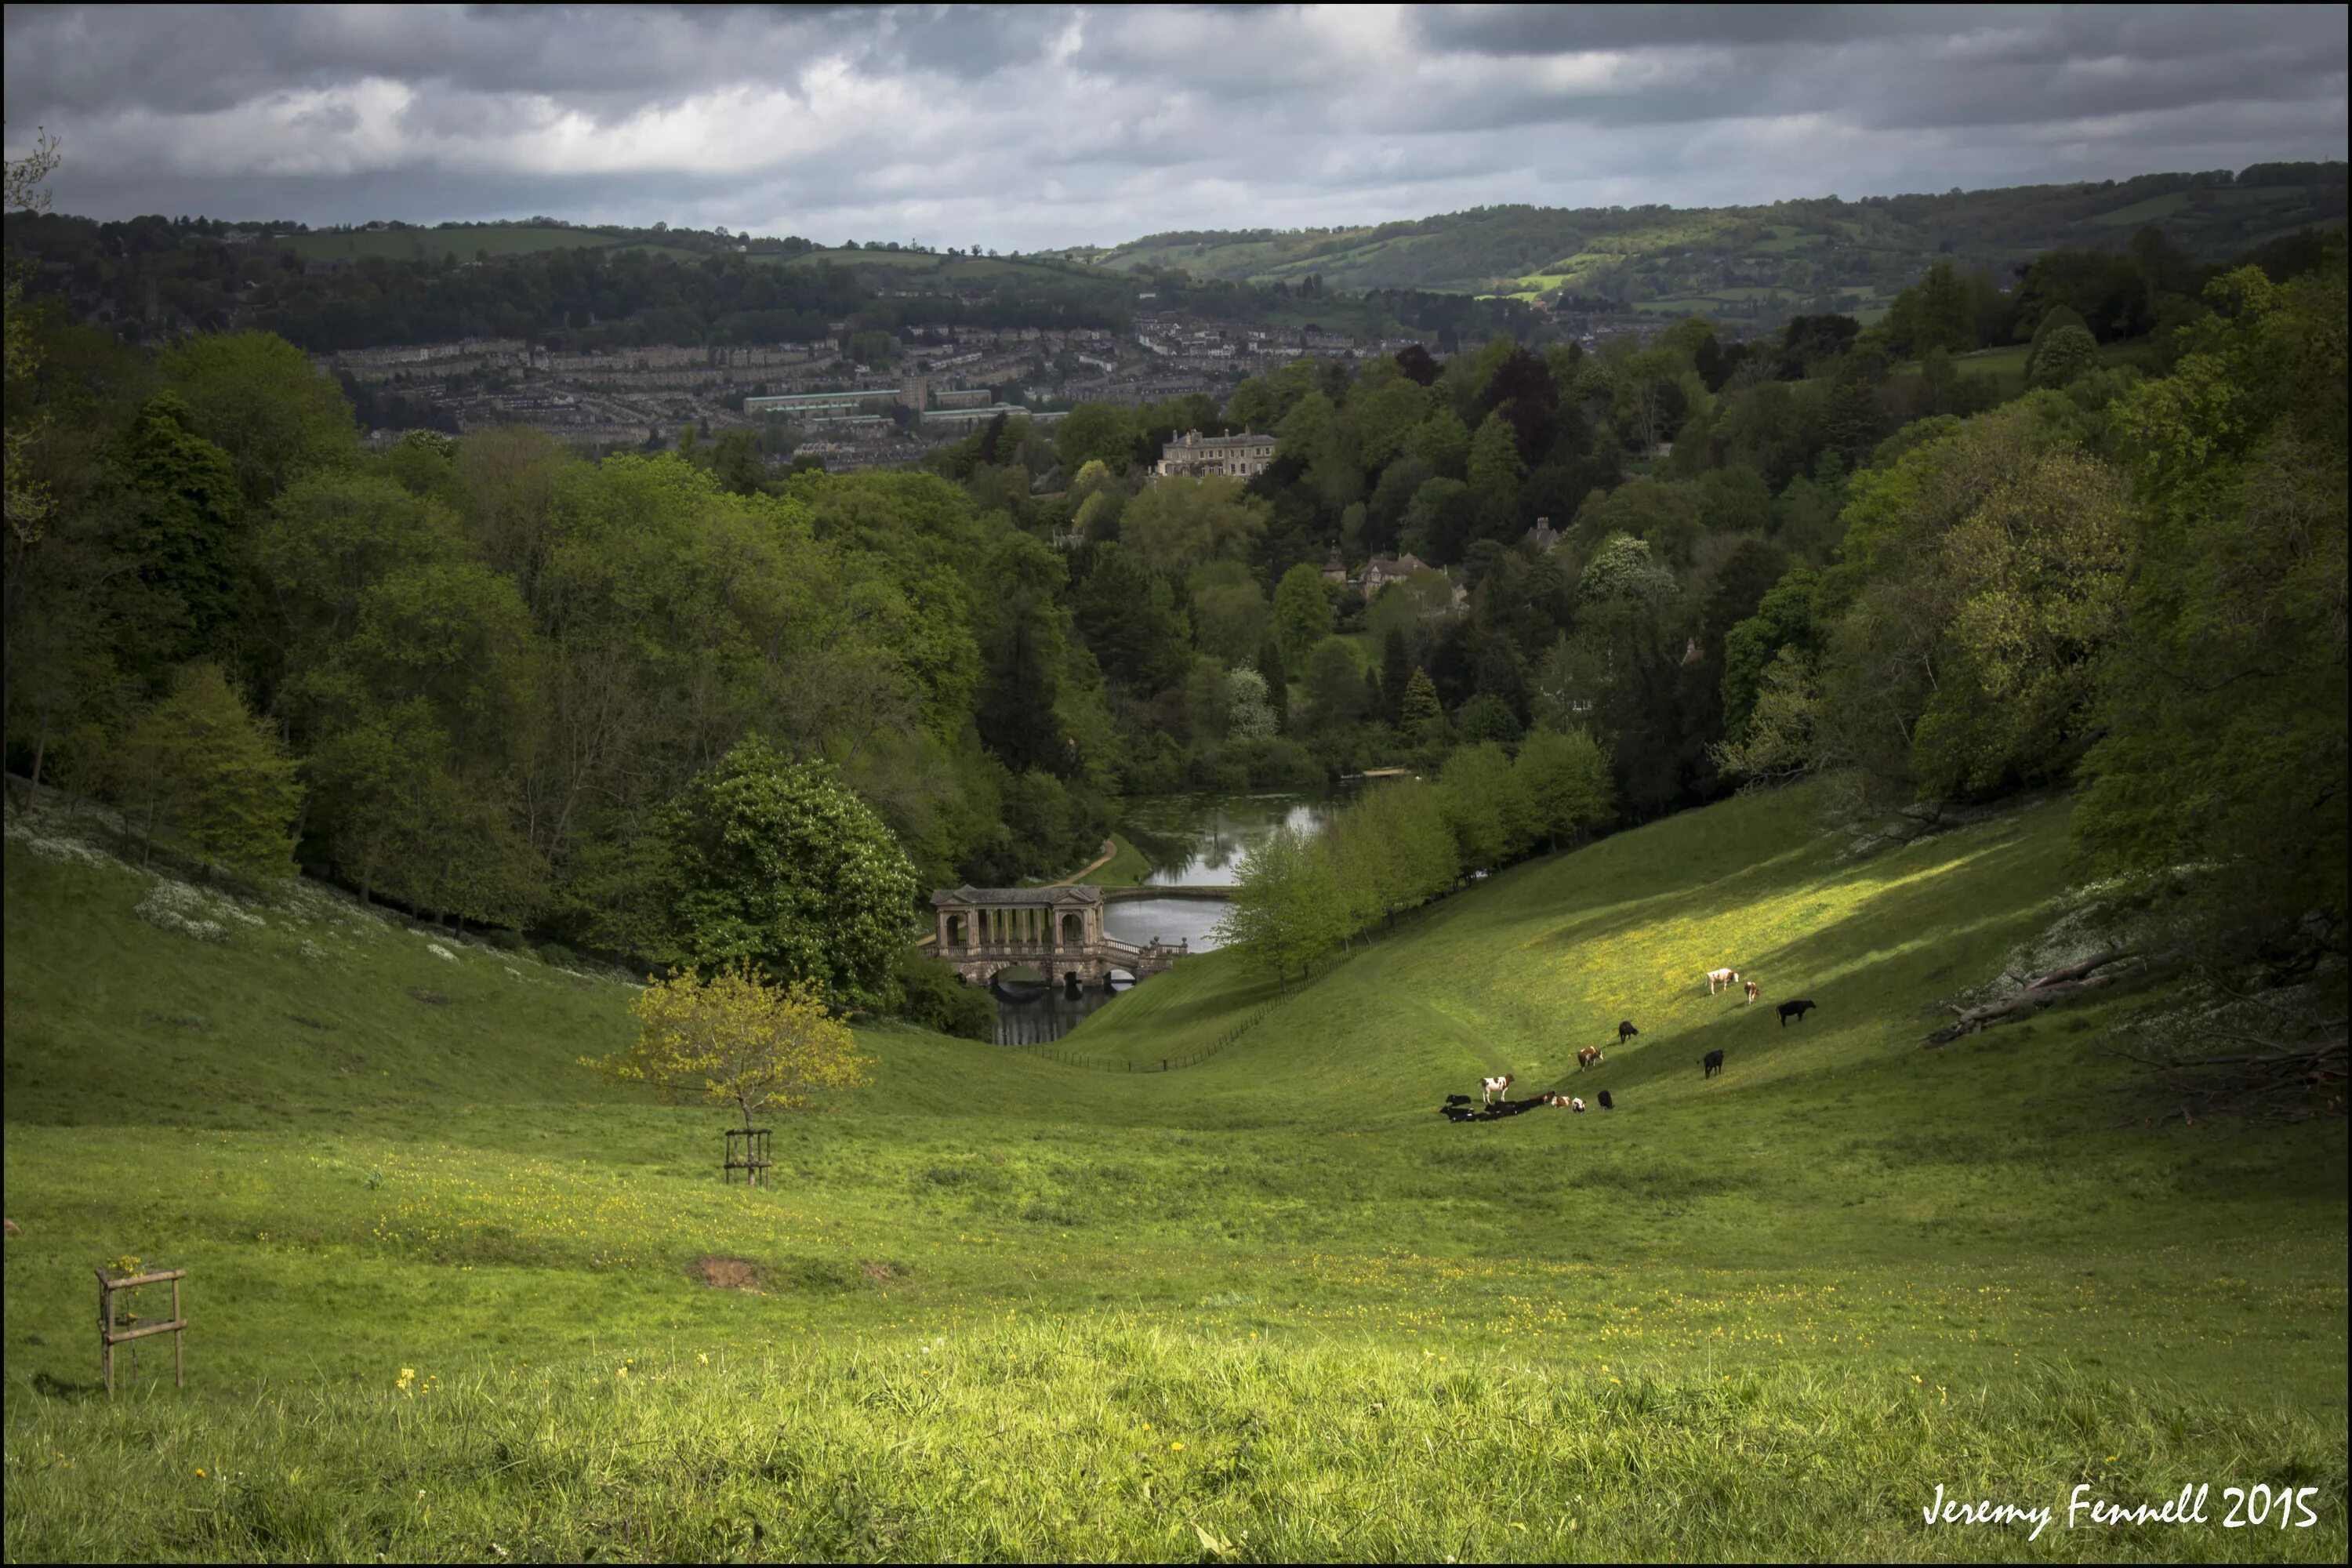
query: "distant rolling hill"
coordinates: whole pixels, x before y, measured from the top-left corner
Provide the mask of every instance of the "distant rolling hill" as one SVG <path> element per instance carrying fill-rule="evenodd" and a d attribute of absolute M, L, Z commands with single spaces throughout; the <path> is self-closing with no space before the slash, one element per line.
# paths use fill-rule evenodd
<path fill-rule="evenodd" d="M 2130 180 L 1843 200 L 1830 197 L 1727 208 L 1545 208 L 1513 205 L 1349 229 L 1164 232 L 1106 249 L 1075 248 L 1072 258 L 1141 271 L 1181 267 L 1196 278 L 1297 284 L 1314 275 L 1329 289 L 1402 289 L 1528 297 L 1560 292 L 1616 299 L 1641 309 L 1765 315 L 1811 308 L 1867 309 L 1912 281 L 1939 256 L 1969 268 L 2014 265 L 2053 247 L 2123 249 L 2141 226 L 2154 224 L 2199 259 L 2218 259 L 2303 226 L 2341 227 L 2347 208 L 2346 163 L 2258 164 L 2238 173 L 2148 174 Z"/>

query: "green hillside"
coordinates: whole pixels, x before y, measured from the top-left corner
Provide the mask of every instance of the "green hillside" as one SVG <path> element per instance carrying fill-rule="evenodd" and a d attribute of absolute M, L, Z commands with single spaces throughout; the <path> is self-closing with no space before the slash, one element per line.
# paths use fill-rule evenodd
<path fill-rule="evenodd" d="M 2199 259 L 2218 259 L 2300 226 L 2341 227 L 2347 208 L 2344 163 L 2257 165 L 2236 177 L 2157 174 L 2130 180 L 1839 201 L 1833 197 L 1715 209 L 1486 207 L 1407 222 L 1323 230 L 1199 231 L 1154 235 L 1107 249 L 1072 252 L 1108 265 L 1140 270 L 1181 267 L 1198 278 L 1295 283 L 1316 275 L 1330 289 L 1410 289 L 1528 297 L 1563 290 L 1671 311 L 1770 315 L 1808 309 L 1868 310 L 1910 283 L 1937 258 L 2001 268 L 2056 247 L 2122 248 L 2140 225 L 2155 223 Z"/>
<path fill-rule="evenodd" d="M 778 1130 L 779 1185 L 754 1195 L 717 1184 L 719 1111 L 618 1090 L 577 1064 L 627 1037 L 625 984 L 572 960 L 461 942 L 314 889 L 239 901 L 119 864 L 87 821 L 11 816 L 6 855 L 6 1380 L 8 1557 L 1363 1557 L 2343 1558 L 2346 1548 L 2344 1123 L 2181 1125 L 2105 1047 L 2116 1025 L 2164 998 L 2131 993 L 1922 1053 L 1940 1002 L 2066 946 L 2063 800 L 2046 800 L 1866 859 L 1819 831 L 1809 791 L 1736 798 L 1507 872 L 1428 909 L 1284 996 L 1214 954 L 1122 995 L 1064 1043 L 1078 1064 L 897 1028 L 865 1032 L 873 1086 Z M 126 1256 L 189 1270 L 189 1389 L 174 1393 L 152 1347 L 115 1402 L 93 1392 L 92 1266 Z M 2185 1481 L 2315 1488 L 2314 1529 L 2064 1528 L 2069 1489 L 2159 1501 Z M 1619 1109 L 1455 1127 L 1431 1110 L 1494 1070 L 1617 1098 Z M 1937 1485 L 2060 1510 L 2046 1533 L 1921 1528 Z M 1794 1027 L 1704 983 L 1726 963 L 1820 1010 Z M 1195 1068 L 1127 1069 L 1222 1041 Z"/>

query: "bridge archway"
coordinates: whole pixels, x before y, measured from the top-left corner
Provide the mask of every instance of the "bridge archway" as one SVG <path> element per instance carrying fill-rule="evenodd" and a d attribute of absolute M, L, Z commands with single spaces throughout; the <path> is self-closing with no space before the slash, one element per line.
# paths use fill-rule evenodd
<path fill-rule="evenodd" d="M 967 887 L 933 892 L 936 925 L 931 952 L 968 983 L 999 985 L 1005 971 L 1019 967 L 1034 978 L 1066 985 L 1074 974 L 1081 984 L 1113 984 L 1114 974 L 1131 983 L 1166 969 L 1187 952 L 1185 943 L 1133 943 L 1110 936 L 1104 928 L 1104 896 L 1101 888 L 1081 885 L 1051 888 L 982 889 Z"/>

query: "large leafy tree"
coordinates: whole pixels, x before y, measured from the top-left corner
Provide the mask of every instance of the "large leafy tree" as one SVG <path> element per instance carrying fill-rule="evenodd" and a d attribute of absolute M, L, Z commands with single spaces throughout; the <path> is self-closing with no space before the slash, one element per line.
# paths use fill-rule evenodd
<path fill-rule="evenodd" d="M 149 844 L 160 834 L 205 865 L 251 879 L 281 878 L 292 873 L 293 825 L 301 795 L 295 764 L 268 724 L 257 721 L 216 665 L 205 661 L 183 668 L 167 696 L 142 714 L 125 735 L 121 761 L 125 797 L 142 814 L 142 834 Z"/>
<path fill-rule="evenodd" d="M 706 969 L 751 964 L 778 982 L 806 982 L 853 1005 L 880 1005 L 887 998 L 897 950 L 906 942 L 917 889 L 913 868 L 889 828 L 824 763 L 793 762 L 756 737 L 743 742 L 680 795 L 666 824 L 677 889 L 671 906 L 671 946 L 680 959 Z"/>
<path fill-rule="evenodd" d="M 1346 910 L 1327 847 L 1286 825 L 1276 830 L 1252 854 L 1217 931 L 1222 942 L 1239 950 L 1249 963 L 1275 975 L 1285 989 L 1289 977 L 1307 972 L 1314 961 L 1347 931 Z"/>
<path fill-rule="evenodd" d="M 2117 412 L 2134 443 L 2142 524 L 2133 545 L 2126 627 L 2100 689 L 2095 716 L 2103 734 L 2084 763 L 2089 784 L 2074 823 L 2078 848 L 2089 867 L 2115 872 L 2179 868 L 2194 890 L 2188 908 L 2196 942 L 2216 954 L 2345 948 L 2347 868 L 2347 456 L 2346 254 L 2339 240 L 2325 269 L 2279 287 L 2251 268 L 2224 275 L 2209 290 L 2217 312 L 2199 328 L 2172 377 L 2147 384 Z"/>

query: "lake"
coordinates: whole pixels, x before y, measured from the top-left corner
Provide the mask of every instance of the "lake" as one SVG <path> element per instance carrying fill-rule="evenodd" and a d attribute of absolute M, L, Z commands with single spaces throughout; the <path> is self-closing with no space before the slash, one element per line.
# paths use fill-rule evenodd
<path fill-rule="evenodd" d="M 1343 800 L 1291 794 L 1139 797 L 1127 802 L 1119 829 L 1153 865 L 1144 887 L 1232 887 L 1253 854 L 1281 826 L 1313 834 L 1326 827 Z M 1109 936 L 1139 944 L 1153 941 L 1185 942 L 1192 952 L 1213 951 L 1218 944 L 1213 931 L 1230 906 L 1224 899 L 1118 897 L 1106 903 L 1104 923 Z M 992 1038 L 1003 1045 L 1043 1044 L 1060 1038 L 1112 994 L 1093 987 L 1073 999 L 1060 984 L 997 991 L 998 1021 Z"/>

